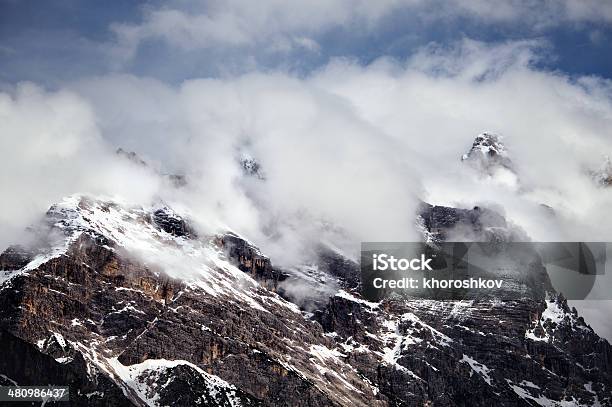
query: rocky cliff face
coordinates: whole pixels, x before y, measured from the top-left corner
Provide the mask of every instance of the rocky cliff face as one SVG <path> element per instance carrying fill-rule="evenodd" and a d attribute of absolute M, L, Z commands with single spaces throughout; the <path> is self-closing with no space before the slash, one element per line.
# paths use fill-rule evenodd
<path fill-rule="evenodd" d="M 0 255 L 0 345 L 0 377 L 1 383 L 70 385 L 71 405 L 180 406 L 429 406 L 520 406 L 524 405 L 575 406 L 612 405 L 612 346 L 593 332 L 560 295 L 517 301 L 397 301 L 367 302 L 359 297 L 358 265 L 330 249 L 322 250 L 316 269 L 301 274 L 279 268 L 253 245 L 235 234 L 199 236 L 185 219 L 165 206 L 145 208 L 75 196 L 51 208 L 46 216 L 48 246 L 32 249 L 12 247 Z M 426 206 L 421 214 L 423 230 L 441 239 L 458 223 L 480 233 L 492 228 L 508 229 L 504 218 L 479 209 L 467 210 Z M 311 303 L 308 310 L 298 307 L 288 287 L 305 279 L 324 279 L 333 290 L 324 300 Z"/>

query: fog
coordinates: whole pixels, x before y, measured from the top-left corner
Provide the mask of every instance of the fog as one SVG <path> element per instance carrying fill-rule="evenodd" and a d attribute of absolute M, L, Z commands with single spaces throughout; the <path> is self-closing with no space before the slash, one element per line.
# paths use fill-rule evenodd
<path fill-rule="evenodd" d="M 427 47 L 405 62 L 382 58 L 367 66 L 340 59 L 302 79 L 280 72 L 251 74 L 229 79 L 194 79 L 173 87 L 155 80 L 125 75 L 111 75 L 81 80 L 53 93 L 31 84 L 21 84 L 1 97 L 2 149 L 4 153 L 2 225 L 12 233 L 29 224 L 37 214 L 64 195 L 75 192 L 115 194 L 140 202 L 160 197 L 189 208 L 204 229 L 230 228 L 273 250 L 292 255 L 301 252 L 300 242 L 320 234 L 319 224 L 333 224 L 353 240 L 414 240 L 414 211 L 420 199 L 436 204 L 470 207 L 478 203 L 498 208 L 534 240 L 607 240 L 611 224 L 606 214 L 612 191 L 597 186 L 587 172 L 599 167 L 610 150 L 609 130 L 612 114 L 610 83 L 594 77 L 574 78 L 535 69 L 532 64 L 545 50 L 536 42 L 513 42 L 492 46 L 465 40 L 450 48 Z M 510 186 L 483 175 L 459 160 L 479 132 L 489 131 L 502 135 L 518 178 L 518 186 Z M 130 163 L 113 153 L 119 147 L 136 152 L 158 172 L 186 174 L 189 186 L 181 190 L 164 188 L 155 173 Z M 246 177 L 238 159 L 246 155 L 260 162 L 266 180 Z M 552 206 L 555 216 L 546 215 L 540 204 Z M 2 233 L 2 244 L 10 242 L 10 233 Z"/>
<path fill-rule="evenodd" d="M 96 115 L 85 100 L 70 91 L 47 92 L 31 83 L 23 83 L 16 86 L 12 94 L 0 93 L 0 151 L 2 155 L 0 178 L 2 202 L 0 206 L 0 248 L 24 238 L 23 231 L 42 216 L 49 206 L 68 194 L 83 191 L 95 194 L 109 194 L 123 196 L 131 200 L 142 200 L 153 195 L 158 188 L 159 180 L 138 168 L 114 155 L 112 148 L 102 136 L 98 128 Z"/>
<path fill-rule="evenodd" d="M 379 59 L 366 66 L 341 58 L 302 78 L 282 72 L 255 73 L 224 79 L 192 79 L 174 87 L 156 80 L 126 75 L 110 75 L 78 80 L 55 92 L 25 82 L 0 95 L 0 149 L 2 156 L 0 223 L 0 247 L 16 241 L 20 232 L 62 196 L 76 192 L 120 196 L 129 201 L 144 203 L 160 199 L 189 211 L 203 231 L 211 233 L 230 229 L 250 239 L 279 263 L 286 265 L 307 261 L 314 245 L 322 239 L 332 241 L 354 256 L 360 241 L 409 241 L 419 238 L 415 228 L 415 210 L 421 199 L 434 204 L 471 207 L 477 204 L 496 208 L 535 241 L 610 241 L 612 218 L 606 215 L 612 201 L 612 189 L 597 186 L 588 172 L 597 169 L 612 150 L 612 84 L 597 77 L 572 77 L 535 68 L 534 61 L 547 56 L 545 44 L 521 41 L 490 45 L 463 39 L 451 47 L 427 46 L 408 60 Z M 460 160 L 478 133 L 488 131 L 503 135 L 519 184 L 509 185 L 481 174 Z M 260 162 L 264 180 L 245 175 L 238 159 L 246 155 Z M 178 173 L 187 176 L 188 186 L 176 190 L 160 180 L 158 173 Z M 118 147 L 137 152 L 153 169 L 142 168 L 114 154 Z M 541 203 L 553 208 L 554 216 L 542 208 Z"/>

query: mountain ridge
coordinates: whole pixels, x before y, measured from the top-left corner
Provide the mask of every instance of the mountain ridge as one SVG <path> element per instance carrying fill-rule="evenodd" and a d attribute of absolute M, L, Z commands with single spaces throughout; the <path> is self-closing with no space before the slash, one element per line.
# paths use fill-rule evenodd
<path fill-rule="evenodd" d="M 488 405 L 492 399 L 501 405 L 526 405 L 537 400 L 554 405 L 609 405 L 611 346 L 592 331 L 560 295 L 542 300 L 509 301 L 385 301 L 374 304 L 361 299 L 355 285 L 343 277 L 357 271 L 347 262 L 333 262 L 339 290 L 309 312 L 302 310 L 280 291 L 278 283 L 291 274 L 277 268 L 255 247 L 235 234 L 204 237 L 192 232 L 188 221 L 165 206 L 126 208 L 117 202 L 74 196 L 48 210 L 46 219 L 54 235 L 62 234 L 64 243 L 37 254 L 12 248 L 0 255 L 3 277 L 0 287 L 0 329 L 7 346 L 27 348 L 35 366 L 41 366 L 72 384 L 73 405 L 103 405 L 108 396 L 120 405 L 299 405 L 308 406 L 347 405 Z M 478 225 L 468 212 L 446 207 L 444 219 Z M 2 374 L 9 380 L 14 373 L 4 359 Z M 425 226 L 432 233 L 438 218 L 433 216 Z"/>

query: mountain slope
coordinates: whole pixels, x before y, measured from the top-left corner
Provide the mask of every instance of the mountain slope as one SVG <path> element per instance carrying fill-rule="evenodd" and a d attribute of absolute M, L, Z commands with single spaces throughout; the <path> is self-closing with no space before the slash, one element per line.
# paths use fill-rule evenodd
<path fill-rule="evenodd" d="M 332 406 L 413 405 L 470 406 L 507 405 L 612 405 L 612 347 L 593 332 L 560 296 L 502 302 L 384 301 L 376 304 L 362 300 L 354 289 L 357 269 L 351 261 L 326 256 L 320 269 L 341 288 L 309 312 L 301 311 L 279 287 L 296 276 L 289 270 L 279 270 L 256 247 L 234 234 L 198 236 L 187 220 L 164 205 L 137 207 L 108 200 L 74 196 L 51 208 L 36 233 L 44 235 L 48 246 L 34 250 L 14 247 L 0 255 L 0 342 L 13 351 L 0 355 L 0 374 L 5 382 L 23 384 L 70 383 L 72 405 L 193 405 L 220 406 L 251 405 Z M 430 233 L 439 233 L 459 222 L 483 230 L 503 227 L 505 222 L 494 216 L 480 217 L 472 211 L 438 207 L 422 226 Z"/>

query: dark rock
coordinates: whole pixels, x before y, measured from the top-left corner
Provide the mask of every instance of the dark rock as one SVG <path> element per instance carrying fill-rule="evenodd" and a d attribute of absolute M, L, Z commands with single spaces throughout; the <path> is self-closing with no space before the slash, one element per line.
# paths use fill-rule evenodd
<path fill-rule="evenodd" d="M 233 233 L 227 233 L 216 238 L 216 242 L 225 252 L 228 258 L 241 270 L 252 275 L 254 278 L 268 289 L 273 291 L 277 290 L 279 282 L 284 281 L 288 276 L 286 273 L 280 270 L 273 268 L 269 258 L 263 256 L 257 248 L 245 240 Z"/>
<path fill-rule="evenodd" d="M 117 148 L 116 153 L 117 155 L 124 158 L 137 165 L 144 167 L 148 167 L 147 163 L 138 156 L 139 155 L 132 151 L 126 151 L 121 148 Z"/>
<path fill-rule="evenodd" d="M 163 207 L 154 211 L 153 218 L 156 224 L 164 231 L 174 236 L 177 236 L 191 238 L 197 238 L 197 234 L 193 228 L 183 218 L 179 216 L 167 207 Z"/>
<path fill-rule="evenodd" d="M 249 157 L 242 157 L 240 160 L 240 164 L 242 168 L 244 174 L 247 176 L 253 177 L 260 180 L 265 180 L 265 176 L 263 173 L 260 163 L 254 159 Z"/>
<path fill-rule="evenodd" d="M 21 246 L 12 246 L 7 248 L 4 252 L 0 254 L 0 270 L 18 270 L 25 266 L 32 260 L 34 256 L 33 252 Z"/>
<path fill-rule="evenodd" d="M 81 220 L 92 211 L 113 211 L 112 205 L 82 200 L 74 209 L 59 205 L 49 212 L 49 223 L 67 235 L 68 249 L 24 272 L 11 275 L 0 288 L 0 383 L 39 384 L 70 384 L 72 405 L 144 405 L 144 398 L 155 398 L 160 405 L 200 405 L 225 406 L 232 401 L 264 406 L 405 406 L 424 405 L 447 406 L 527 406 L 536 398 L 543 403 L 558 403 L 612 406 L 612 346 L 593 332 L 561 296 L 503 301 L 486 299 L 477 301 L 387 300 L 377 303 L 363 301 L 354 286 L 354 267 L 334 255 L 328 258 L 325 271 L 338 276 L 344 289 L 311 314 L 306 314 L 273 292 L 288 274 L 278 270 L 254 245 L 231 233 L 213 240 L 220 266 L 205 264 L 201 271 L 216 290 L 205 289 L 195 280 L 171 278 L 165 271 L 129 255 L 107 234 Z M 491 227 L 503 228 L 504 222 L 497 215 L 485 220 L 482 209 L 465 210 L 428 206 L 424 209 L 426 226 L 443 234 L 459 223 L 484 231 Z M 154 215 L 139 216 L 125 218 L 157 225 L 176 238 L 168 243 L 174 250 L 183 242 L 188 225 L 166 216 L 159 224 Z M 227 259 L 261 284 L 257 284 L 227 265 Z M 211 243 L 190 235 L 189 246 Z M 11 264 L 22 265 L 27 258 L 19 258 Z M 11 251 L 0 258 L 11 259 Z"/>

